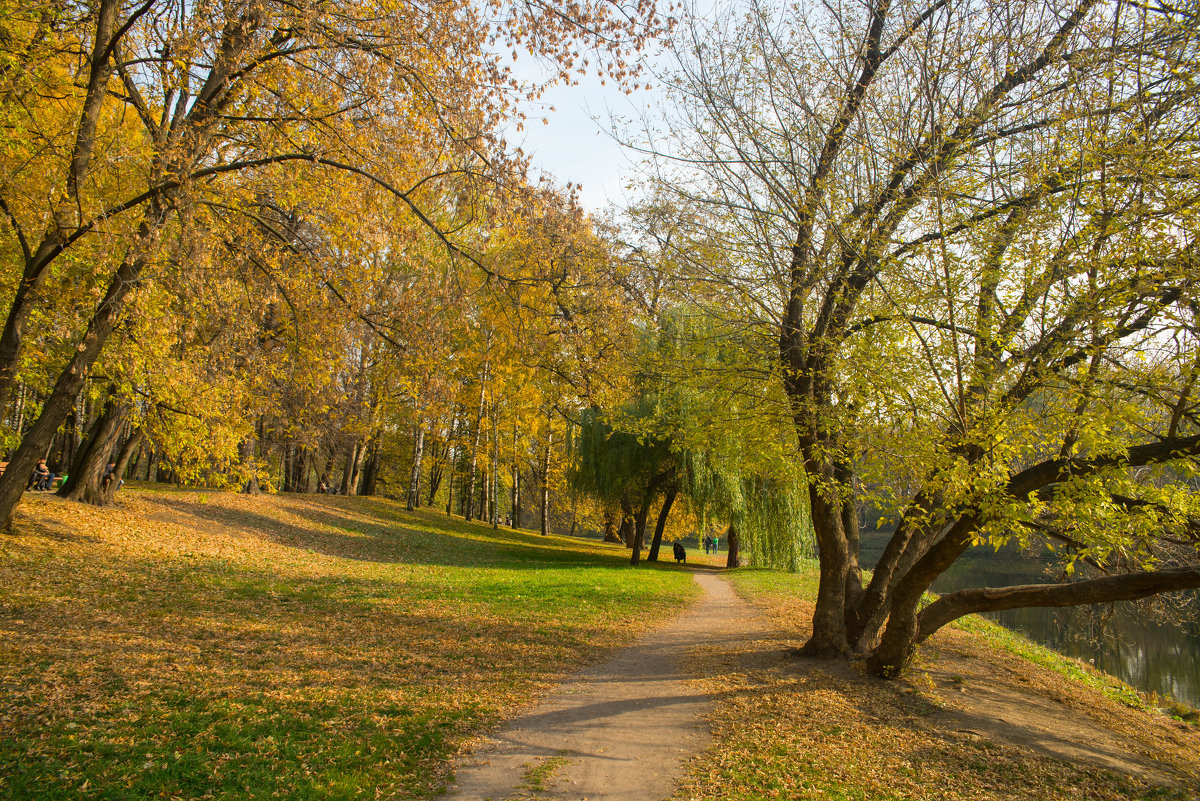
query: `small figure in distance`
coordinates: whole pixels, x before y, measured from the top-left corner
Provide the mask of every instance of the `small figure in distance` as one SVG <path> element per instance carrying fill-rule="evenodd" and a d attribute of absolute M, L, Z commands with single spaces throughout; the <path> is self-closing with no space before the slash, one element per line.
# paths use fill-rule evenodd
<path fill-rule="evenodd" d="M 107 464 L 101 479 L 101 487 L 103 492 L 108 493 L 110 486 L 114 480 L 117 480 L 117 490 L 123 485 L 123 480 L 119 480 L 115 473 L 116 465 L 115 461 L 110 460 Z"/>
<path fill-rule="evenodd" d="M 706 555 L 709 554 L 712 542 L 712 538 L 710 534 L 705 534 L 703 538 L 703 544 Z"/>
<path fill-rule="evenodd" d="M 46 463 L 46 459 L 39 459 L 33 470 L 31 477 L 26 489 L 32 489 L 36 491 L 40 491 L 49 489 L 50 483 L 53 479 L 53 475 L 49 470 Z"/>
<path fill-rule="evenodd" d="M 686 551 L 681 541 L 676 539 L 673 545 L 673 550 L 677 563 L 686 563 Z"/>
<path fill-rule="evenodd" d="M 317 486 L 317 493 L 322 494 L 327 494 L 329 490 L 329 485 L 327 481 L 325 476 L 321 476 Z"/>

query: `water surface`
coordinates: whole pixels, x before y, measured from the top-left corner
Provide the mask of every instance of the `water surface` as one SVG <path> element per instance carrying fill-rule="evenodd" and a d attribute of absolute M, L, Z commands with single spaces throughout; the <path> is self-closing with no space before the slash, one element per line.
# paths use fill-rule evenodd
<path fill-rule="evenodd" d="M 1145 612 L 1133 603 L 1119 603 L 1057 609 L 1043 608 L 1014 609 L 984 615 L 996 622 L 1058 652 L 1088 662 L 1139 689 L 1179 700 L 1193 707 L 1200 707 L 1200 621 L 1190 621 L 1183 626 L 1167 625 L 1150 620 Z M 1054 581 L 1047 571 L 1048 561 L 1035 557 L 1023 557 L 1015 551 L 996 552 L 988 546 L 969 551 L 933 584 L 933 591 L 943 593 L 966 588 L 997 587 Z M 863 535 L 863 565 L 874 565 L 888 534 Z"/>

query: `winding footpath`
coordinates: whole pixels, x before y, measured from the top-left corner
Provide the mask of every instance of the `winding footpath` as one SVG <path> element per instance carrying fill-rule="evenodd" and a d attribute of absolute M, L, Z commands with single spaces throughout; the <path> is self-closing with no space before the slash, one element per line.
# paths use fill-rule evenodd
<path fill-rule="evenodd" d="M 528 713 L 510 722 L 458 767 L 457 780 L 444 797 L 453 801 L 497 801 L 547 792 L 558 801 L 655 801 L 672 796 L 687 760 L 701 754 L 710 742 L 705 716 L 712 708 L 713 698 L 697 689 L 686 669 L 687 653 L 697 647 L 720 648 L 734 645 L 767 625 L 758 612 L 735 595 L 729 584 L 716 573 L 699 570 L 693 574 L 705 593 L 687 611 L 617 653 L 613 659 L 571 678 Z"/>

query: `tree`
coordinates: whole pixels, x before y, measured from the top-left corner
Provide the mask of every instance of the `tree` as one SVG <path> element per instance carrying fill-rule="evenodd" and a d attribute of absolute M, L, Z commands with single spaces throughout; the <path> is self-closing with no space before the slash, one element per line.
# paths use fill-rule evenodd
<path fill-rule="evenodd" d="M 330 187 L 356 177 L 384 187 L 403 210 L 433 230 L 451 251 L 465 256 L 428 206 L 449 179 L 468 181 L 485 173 L 500 181 L 511 166 L 494 131 L 516 97 L 529 94 L 514 82 L 496 54 L 500 42 L 547 58 L 565 73 L 580 67 L 578 47 L 596 44 L 601 71 L 623 81 L 632 73 L 625 58 L 663 24 L 651 3 L 629 10 L 604 1 L 576 5 L 568 15 L 539 3 L 434 4 L 376 3 L 336 9 L 317 3 L 236 2 L 216 9 L 165 1 L 140 4 L 103 0 L 93 7 L 65 6 L 17 10 L 6 19 L 2 61 L 10 66 L 34 57 L 43 67 L 26 75 L 9 68 L 0 111 L 17 146 L 6 151 L 0 208 L 6 219 L 14 287 L 0 341 L 0 399 L 10 397 L 28 325 L 58 264 L 87 269 L 102 291 L 89 311 L 35 423 L 25 432 L 6 479 L 0 476 L 0 516 L 10 523 L 24 475 L 47 447 L 124 312 L 130 290 L 146 278 L 172 221 L 199 205 L 245 211 L 257 181 L 304 167 L 324 174 Z M 89 264 L 69 257 L 93 246 L 105 255 Z M 415 171 L 411 154 L 434 155 Z M 464 201 L 455 210 L 466 219 L 472 212 Z"/>
<path fill-rule="evenodd" d="M 822 572 L 807 655 L 865 654 L 874 672 L 891 676 L 905 664 L 917 642 L 960 613 L 1022 605 L 1082 603 L 1200 585 L 1195 531 L 1196 499 L 1156 467 L 1149 482 L 1133 467 L 1166 465 L 1187 475 L 1200 452 L 1193 395 L 1197 346 L 1194 266 L 1195 150 L 1185 132 L 1195 111 L 1195 19 L 1184 9 L 1038 1 L 1009 5 L 881 2 L 794 15 L 756 4 L 734 22 L 688 28 L 678 78 L 677 159 L 664 161 L 658 182 L 694 220 L 689 239 L 725 256 L 710 277 L 766 314 L 747 314 L 745 324 L 775 326 L 782 387 L 806 477 Z M 917 611 L 924 590 L 973 542 L 997 542 L 1043 536 L 1058 544 L 1068 566 L 1089 560 L 1111 576 L 1042 587 L 969 591 Z M 891 494 L 898 525 L 868 584 L 858 566 L 857 515 L 872 489 Z"/>

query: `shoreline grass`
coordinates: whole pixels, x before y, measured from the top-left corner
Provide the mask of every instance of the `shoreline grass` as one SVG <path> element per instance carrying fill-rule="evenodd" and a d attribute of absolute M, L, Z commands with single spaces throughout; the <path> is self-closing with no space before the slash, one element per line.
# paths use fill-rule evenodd
<path fill-rule="evenodd" d="M 801 643 L 811 615 L 818 577 L 814 566 L 795 575 L 752 569 L 728 573 L 738 593 L 766 610 L 784 636 L 778 640 L 750 644 L 740 653 L 697 653 L 695 667 L 703 687 L 723 698 L 711 717 L 715 740 L 711 749 L 692 764 L 676 801 L 758 801 L 762 799 L 902 799 L 914 801 L 1038 799 L 1048 801 L 1084 798 L 1110 801 L 1195 798 L 1200 789 L 1200 734 L 1194 728 L 1103 694 L 1099 685 L 1118 681 L 1103 674 L 1086 682 L 1064 665 L 1073 661 L 1033 645 L 1006 650 L 1000 639 L 1013 643 L 1024 639 L 980 618 L 945 630 L 923 647 L 914 666 L 893 682 L 866 676 L 854 664 L 797 659 L 789 651 Z M 1123 767 L 1102 760 L 1118 753 L 1125 752 Z M 1022 651 L 1037 648 L 1041 664 L 1029 661 Z M 1074 751 L 1069 740 L 1087 731 Z"/>

